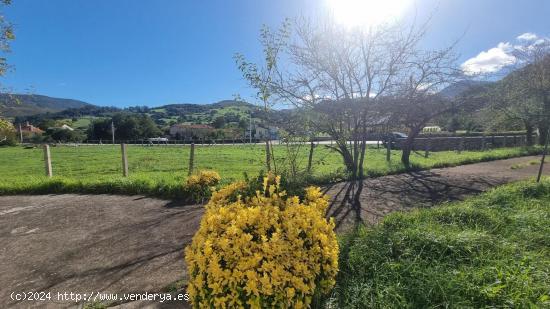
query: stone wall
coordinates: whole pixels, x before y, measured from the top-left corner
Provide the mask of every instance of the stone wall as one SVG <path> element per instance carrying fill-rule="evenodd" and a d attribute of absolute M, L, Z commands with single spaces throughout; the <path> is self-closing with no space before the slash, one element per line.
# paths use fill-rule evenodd
<path fill-rule="evenodd" d="M 495 148 L 521 146 L 526 146 L 526 135 L 513 135 L 511 136 L 492 136 L 470 137 L 441 137 L 417 138 L 414 142 L 413 150 L 420 151 L 426 150 L 433 151 L 464 150 L 483 150 Z M 403 141 L 398 141 L 397 143 L 398 148 Z"/>

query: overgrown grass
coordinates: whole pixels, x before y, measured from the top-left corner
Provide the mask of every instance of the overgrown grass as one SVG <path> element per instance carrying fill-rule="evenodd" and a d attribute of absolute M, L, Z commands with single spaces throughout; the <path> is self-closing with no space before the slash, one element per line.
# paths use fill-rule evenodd
<path fill-rule="evenodd" d="M 550 308 L 550 178 L 546 178 L 542 183 L 524 182 L 504 186 L 463 202 L 431 209 L 418 210 L 411 213 L 395 213 L 386 217 L 382 223 L 370 229 L 364 228 L 342 238 L 340 271 L 333 297 L 330 301 L 342 308 Z"/>
<path fill-rule="evenodd" d="M 55 193 L 99 193 L 142 194 L 170 198 L 185 197 L 186 193 L 182 185 L 185 181 L 187 173 L 189 156 L 189 146 L 162 146 L 148 147 L 128 145 L 128 154 L 130 175 L 127 179 L 121 176 L 120 146 L 105 146 L 51 147 L 52 161 L 54 177 L 50 180 L 44 176 L 43 152 L 41 148 L 27 149 L 20 147 L 8 147 L 0 148 L 0 194 L 32 194 Z M 256 175 L 264 168 L 265 148 L 259 145 L 237 145 L 233 146 L 197 146 L 195 152 L 195 169 L 212 169 L 218 171 L 222 177 L 222 184 L 243 178 L 243 174 Z M 413 153 L 411 160 L 415 169 L 426 169 L 434 167 L 443 167 L 533 154 L 539 151 L 535 148 L 531 149 L 519 148 L 505 148 L 486 151 L 466 151 L 459 154 L 452 151 L 430 153 L 430 158 L 424 158 L 422 154 Z M 313 174 L 303 181 L 317 184 L 341 181 L 347 178 L 341 158 L 337 153 L 321 145 L 315 148 L 313 163 Z M 368 149 L 365 162 L 365 174 L 369 176 L 378 176 L 402 172 L 406 169 L 400 162 L 401 151 L 393 151 L 391 163 L 385 162 L 385 149 Z M 276 164 L 278 168 L 285 166 L 285 150 L 283 146 L 275 145 Z M 307 165 L 308 147 L 303 147 L 297 163 L 303 168 Z"/>
<path fill-rule="evenodd" d="M 532 160 L 528 162 L 519 164 L 515 164 L 511 166 L 511 169 L 521 169 L 529 166 L 536 165 L 540 165 L 542 159 L 538 159 L 540 160 Z M 546 163 L 550 163 L 550 161 L 547 157 L 544 162 Z"/>

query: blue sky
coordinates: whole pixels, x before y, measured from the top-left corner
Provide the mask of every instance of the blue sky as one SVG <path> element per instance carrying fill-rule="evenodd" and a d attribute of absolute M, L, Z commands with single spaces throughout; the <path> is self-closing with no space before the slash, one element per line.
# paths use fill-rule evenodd
<path fill-rule="evenodd" d="M 0 82 L 15 92 L 24 92 L 84 100 L 93 104 L 118 106 L 143 105 L 155 106 L 171 103 L 212 103 L 239 94 L 245 99 L 249 99 L 252 92 L 246 85 L 235 65 L 232 57 L 235 52 L 241 52 L 253 60 L 261 56 L 258 44 L 258 31 L 263 23 L 276 27 L 285 17 L 304 15 L 320 16 L 328 9 L 327 0 L 235 0 L 231 1 L 139 0 L 13 0 L 12 5 L 4 9 L 5 17 L 15 24 L 16 37 L 7 61 L 15 68 Z M 523 1 L 507 0 L 417 0 L 414 6 L 420 18 L 434 12 L 429 34 L 423 44 L 428 48 L 443 47 L 462 36 L 457 49 L 461 56 L 460 61 L 488 68 L 506 60 L 507 48 L 521 41 L 515 38 L 525 33 L 535 34 L 539 38 L 550 37 L 550 1 L 540 0 Z"/>

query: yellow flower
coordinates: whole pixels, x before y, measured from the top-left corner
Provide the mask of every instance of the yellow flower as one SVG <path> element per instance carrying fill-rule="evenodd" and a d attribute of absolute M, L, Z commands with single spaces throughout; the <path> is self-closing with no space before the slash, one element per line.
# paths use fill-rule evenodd
<path fill-rule="evenodd" d="M 338 267 L 338 245 L 334 231 L 334 222 L 324 219 L 324 211 L 329 199 L 317 188 L 308 188 L 303 202 L 296 196 L 287 197 L 285 192 L 279 190 L 281 178 L 269 174 L 264 180 L 264 190 L 251 197 L 242 197 L 234 198 L 237 192 L 246 192 L 244 183 L 234 183 L 215 192 L 207 206 L 199 229 L 195 235 L 191 245 L 186 248 L 186 261 L 190 275 L 188 292 L 195 307 L 233 308 L 247 306 L 254 308 L 305 308 L 309 306 L 316 289 L 326 294 L 334 285 Z"/>

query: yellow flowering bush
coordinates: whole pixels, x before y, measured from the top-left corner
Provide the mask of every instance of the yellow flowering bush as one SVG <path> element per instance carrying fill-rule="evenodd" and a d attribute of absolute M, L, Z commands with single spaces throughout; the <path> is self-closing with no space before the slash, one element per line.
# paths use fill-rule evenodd
<path fill-rule="evenodd" d="M 195 201 L 201 201 L 204 199 L 209 197 L 211 192 L 214 188 L 219 182 L 221 178 L 219 174 L 215 171 L 209 170 L 202 170 L 197 173 L 189 176 L 186 182 L 186 189 Z"/>
<path fill-rule="evenodd" d="M 195 308 L 309 308 L 315 292 L 326 293 L 334 286 L 338 267 L 338 245 L 334 231 L 334 220 L 327 221 L 324 216 L 328 203 L 328 198 L 316 187 L 308 187 L 302 201 L 296 196 L 287 197 L 285 191 L 279 191 L 280 177 L 265 177 L 262 193 L 259 189 L 252 197 L 241 196 L 243 192 L 247 192 L 247 184 L 243 182 L 234 183 L 215 192 L 208 204 L 199 229 L 185 252 L 189 276 L 188 292 Z"/>
<path fill-rule="evenodd" d="M 12 123 L 6 120 L 0 118 L 0 132 L 15 132 L 15 128 Z"/>
<path fill-rule="evenodd" d="M 15 145 L 16 143 L 16 132 L 15 128 L 12 123 L 6 120 L 0 118 L 0 146 L 5 145 Z"/>

